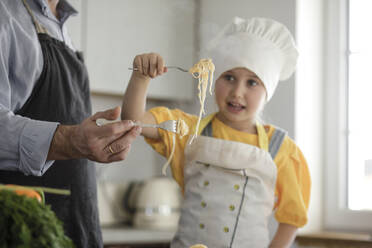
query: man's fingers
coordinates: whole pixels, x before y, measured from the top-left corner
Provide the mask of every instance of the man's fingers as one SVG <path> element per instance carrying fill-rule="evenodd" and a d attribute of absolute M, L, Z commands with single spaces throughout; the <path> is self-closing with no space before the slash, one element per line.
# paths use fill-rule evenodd
<path fill-rule="evenodd" d="M 112 149 L 111 145 L 109 145 L 104 148 L 105 153 L 109 156 L 113 155 L 117 152 L 114 152 L 113 147 Z"/>
<path fill-rule="evenodd" d="M 128 145 L 125 149 L 118 153 L 114 154 L 112 154 L 109 158 L 109 162 L 113 162 L 125 160 L 128 155 L 129 151 L 130 153 L 131 145 Z"/>
<path fill-rule="evenodd" d="M 130 131 L 128 132 L 122 136 L 118 139 L 117 139 L 106 147 L 105 148 L 106 154 L 115 154 L 120 153 L 124 150 L 129 146 L 141 132 L 141 128 L 139 127 L 135 127 Z"/>
<path fill-rule="evenodd" d="M 104 151 L 106 157 L 105 161 L 100 161 L 106 163 L 124 160 L 129 152 L 131 147 L 131 145 L 134 140 L 141 132 L 141 128 L 139 127 L 135 127 L 129 132 L 105 147 L 103 151 Z"/>

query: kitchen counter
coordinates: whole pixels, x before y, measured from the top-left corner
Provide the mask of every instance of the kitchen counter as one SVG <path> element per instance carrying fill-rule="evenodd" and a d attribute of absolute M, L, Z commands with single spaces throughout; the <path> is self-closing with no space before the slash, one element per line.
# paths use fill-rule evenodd
<path fill-rule="evenodd" d="M 171 241 L 177 230 L 159 230 L 143 229 L 139 229 L 128 226 L 110 226 L 108 227 L 101 227 L 102 231 L 103 241 L 105 245 L 108 244 L 112 245 L 119 244 L 140 244 L 169 243 Z"/>

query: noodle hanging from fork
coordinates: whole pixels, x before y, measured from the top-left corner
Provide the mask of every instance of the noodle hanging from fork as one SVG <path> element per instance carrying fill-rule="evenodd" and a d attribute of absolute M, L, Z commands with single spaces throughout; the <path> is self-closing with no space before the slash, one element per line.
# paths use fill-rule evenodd
<path fill-rule="evenodd" d="M 189 128 L 185 121 L 181 119 L 178 119 L 176 129 L 176 133 L 181 136 L 179 137 L 181 138 L 188 134 L 189 132 Z M 170 155 L 166 163 L 163 165 L 162 170 L 162 174 L 165 175 L 166 175 L 166 171 L 173 158 L 175 150 L 176 142 L 176 137 L 174 133 L 172 133 L 172 150 Z"/>
<path fill-rule="evenodd" d="M 202 59 L 192 67 L 189 71 L 193 76 L 194 78 L 198 78 L 199 80 L 198 88 L 199 92 L 198 95 L 201 107 L 200 110 L 199 116 L 195 130 L 193 135 L 190 141 L 190 145 L 196 136 L 197 138 L 200 122 L 203 114 L 205 114 L 205 110 L 204 107 L 206 95 L 207 90 L 208 82 L 210 83 L 209 92 L 211 96 L 212 94 L 213 74 L 215 70 L 215 67 L 211 59 Z M 198 73 L 196 77 L 195 73 Z"/>
<path fill-rule="evenodd" d="M 193 77 L 199 79 L 198 88 L 199 92 L 198 95 L 201 106 L 197 123 L 194 133 L 190 140 L 190 145 L 197 136 L 199 127 L 202 116 L 205 112 L 204 106 L 205 102 L 206 94 L 207 93 L 208 81 L 210 84 L 209 88 L 209 92 L 212 96 L 213 74 L 215 70 L 215 67 L 211 59 L 202 59 L 191 68 L 189 70 Z M 166 176 L 166 171 L 173 158 L 175 150 L 176 143 L 175 134 L 172 134 L 172 150 L 167 162 L 163 165 L 162 170 L 162 174 Z M 185 122 L 179 118 L 177 128 L 177 133 L 182 137 L 188 133 L 189 129 Z"/>

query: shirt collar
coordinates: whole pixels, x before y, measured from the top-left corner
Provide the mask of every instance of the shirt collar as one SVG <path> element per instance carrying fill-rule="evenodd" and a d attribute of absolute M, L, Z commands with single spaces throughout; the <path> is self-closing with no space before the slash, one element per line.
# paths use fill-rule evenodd
<path fill-rule="evenodd" d="M 60 0 L 58 5 L 57 6 L 57 11 L 59 15 L 60 19 L 59 21 L 62 23 L 64 23 L 70 16 L 75 15 L 78 13 L 75 8 L 74 8 L 65 0 Z M 47 0 L 35 0 L 35 1 L 40 7 L 42 11 L 43 15 L 48 16 L 46 17 L 52 18 L 54 17 L 50 10 L 49 6 L 48 5 Z"/>
<path fill-rule="evenodd" d="M 43 14 L 45 15 L 46 11 L 47 11 L 48 7 L 46 0 L 35 0 L 34 2 L 39 6 L 40 6 L 41 9 Z"/>

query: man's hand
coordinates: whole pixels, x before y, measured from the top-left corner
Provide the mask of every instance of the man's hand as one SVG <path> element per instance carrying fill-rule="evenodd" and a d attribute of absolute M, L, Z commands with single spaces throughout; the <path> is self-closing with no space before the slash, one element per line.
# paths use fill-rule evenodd
<path fill-rule="evenodd" d="M 82 158 L 87 158 L 91 160 L 103 163 L 107 163 L 117 161 L 124 160 L 129 152 L 131 144 L 141 131 L 141 127 L 134 126 L 132 121 L 126 120 L 102 126 L 97 126 L 95 120 L 99 118 L 103 118 L 109 120 L 116 120 L 120 115 L 120 107 L 119 107 L 102 112 L 98 112 L 92 116 L 86 119 L 79 125 L 70 126 L 60 125 L 57 129 L 53 138 L 51 146 L 48 155 L 48 160 L 60 160 Z"/>

